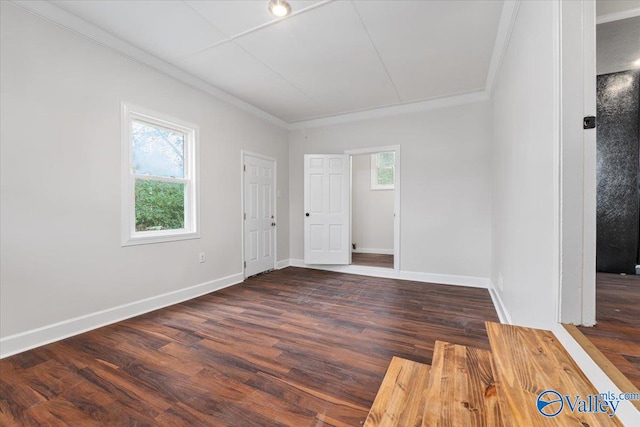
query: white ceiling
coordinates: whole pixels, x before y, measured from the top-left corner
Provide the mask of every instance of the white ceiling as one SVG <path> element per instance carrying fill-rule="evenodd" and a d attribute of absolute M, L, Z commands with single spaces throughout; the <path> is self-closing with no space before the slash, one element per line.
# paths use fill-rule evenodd
<path fill-rule="evenodd" d="M 485 87 L 502 9 L 502 1 L 441 1 L 429 0 L 313 1 L 291 0 L 292 16 L 277 21 L 267 10 L 268 0 L 231 1 L 174 0 L 146 1 L 51 0 L 52 4 L 125 41 L 288 123 L 393 105 L 398 105 L 481 90 Z"/>

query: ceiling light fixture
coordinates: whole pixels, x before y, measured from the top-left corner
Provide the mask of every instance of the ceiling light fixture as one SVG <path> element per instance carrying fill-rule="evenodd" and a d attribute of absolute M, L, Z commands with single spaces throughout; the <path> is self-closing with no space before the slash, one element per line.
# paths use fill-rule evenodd
<path fill-rule="evenodd" d="M 638 59 L 634 62 L 633 63 L 634 66 L 636 67 L 640 67 L 640 58 Z"/>
<path fill-rule="evenodd" d="M 290 14 L 291 10 L 291 6 L 284 0 L 270 0 L 268 6 L 269 10 L 274 16 L 279 17 L 285 17 Z"/>

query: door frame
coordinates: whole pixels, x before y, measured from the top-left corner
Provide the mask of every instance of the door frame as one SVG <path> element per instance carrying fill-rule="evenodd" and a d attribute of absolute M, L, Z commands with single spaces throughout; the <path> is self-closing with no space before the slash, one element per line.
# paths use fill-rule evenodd
<path fill-rule="evenodd" d="M 241 224 L 241 268 L 244 280 L 246 279 L 245 258 L 245 222 L 244 218 L 245 208 L 245 175 L 244 171 L 245 159 L 246 156 L 256 157 L 264 160 L 273 162 L 274 167 L 273 180 L 273 190 L 272 198 L 273 208 L 276 226 L 274 226 L 273 245 L 273 270 L 277 269 L 277 246 L 278 224 L 279 221 L 277 213 L 277 195 L 278 191 L 277 186 L 277 159 L 250 151 L 245 150 L 241 150 L 240 161 L 240 172 L 241 178 L 240 182 L 241 192 L 240 190 L 241 207 L 239 216 Z"/>
<path fill-rule="evenodd" d="M 401 206 L 401 172 L 401 149 L 400 145 L 390 145 L 386 146 L 370 147 L 365 148 L 344 150 L 344 154 L 350 155 L 350 164 L 352 164 L 352 157 L 355 155 L 373 154 L 386 151 L 395 151 L 395 169 L 394 220 L 394 266 L 393 271 L 399 274 L 401 265 L 400 260 L 400 230 L 401 214 L 400 210 Z M 353 222 L 353 209 L 351 209 L 350 228 L 350 235 L 352 234 L 351 229 Z M 371 269 L 379 270 L 380 268 L 376 267 L 358 266 L 358 268 Z M 353 195 L 353 188 L 351 184 L 350 189 L 350 203 L 352 203 Z M 351 253 L 354 249 L 350 248 Z M 350 168 L 352 175 L 352 166 Z"/>
<path fill-rule="evenodd" d="M 559 61 L 558 72 L 560 121 L 558 131 L 560 140 L 559 155 L 559 232 L 558 301 L 557 310 L 558 322 L 589 326 L 595 325 L 596 287 L 596 267 L 595 260 L 596 238 L 596 129 L 583 130 L 579 126 L 584 116 L 596 115 L 596 60 L 595 55 L 596 21 L 595 2 L 582 0 L 578 2 L 560 2 L 558 6 L 560 32 L 559 37 Z"/>

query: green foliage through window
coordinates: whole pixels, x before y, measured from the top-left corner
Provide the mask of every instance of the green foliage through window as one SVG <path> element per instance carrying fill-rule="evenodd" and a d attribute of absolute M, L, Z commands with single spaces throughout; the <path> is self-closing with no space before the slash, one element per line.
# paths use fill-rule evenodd
<path fill-rule="evenodd" d="M 377 154 L 377 162 L 378 166 L 393 166 L 395 163 L 395 152 L 383 152 Z"/>
<path fill-rule="evenodd" d="M 136 179 L 135 184 L 135 207 L 136 231 L 171 230 L 184 228 L 184 201 L 185 185 L 181 183 L 166 182 L 160 181 Z"/>
<path fill-rule="evenodd" d="M 394 171 L 393 167 L 379 167 L 378 170 L 378 184 L 381 185 L 393 185 L 394 183 Z"/>
<path fill-rule="evenodd" d="M 391 151 L 392 152 L 381 152 L 372 155 L 372 179 L 371 188 L 374 190 L 387 190 L 394 189 L 395 181 L 395 152 Z"/>

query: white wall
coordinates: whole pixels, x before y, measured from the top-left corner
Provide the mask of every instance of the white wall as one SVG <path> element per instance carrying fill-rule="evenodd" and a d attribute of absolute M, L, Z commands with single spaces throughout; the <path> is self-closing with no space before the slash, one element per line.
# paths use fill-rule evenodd
<path fill-rule="evenodd" d="M 287 131 L 277 128 L 208 95 L 22 10 L 2 1 L 1 119 L 1 262 L 0 335 L 4 337 L 214 280 L 241 274 L 241 191 L 240 153 L 242 149 L 278 158 L 278 187 L 283 195 L 278 200 L 278 259 L 289 259 L 288 152 Z M 201 239 L 121 248 L 120 235 L 120 101 L 127 101 L 195 123 L 200 125 Z M 207 263 L 198 263 L 198 252 L 206 252 Z"/>
<path fill-rule="evenodd" d="M 555 71 L 557 67 L 554 57 L 557 53 L 554 44 L 554 35 L 557 25 L 555 12 L 556 2 L 540 1 L 526 1 L 521 4 L 496 85 L 494 96 L 494 143 L 492 149 L 493 193 L 492 279 L 513 323 L 548 327 L 556 322 L 558 283 L 558 242 L 557 231 L 558 209 L 557 146 L 558 131 L 555 125 L 559 113 L 554 101 Z M 503 278 L 503 291 L 499 287 L 499 273 Z"/>
<path fill-rule="evenodd" d="M 401 226 L 401 270 L 429 273 L 489 278 L 490 272 L 490 186 L 489 153 L 491 130 L 491 106 L 485 102 L 345 124 L 300 130 L 290 132 L 290 163 L 291 253 L 292 259 L 303 259 L 303 155 L 309 153 L 323 154 L 342 153 L 348 149 L 394 145 L 401 145 Z"/>
<path fill-rule="evenodd" d="M 596 12 L 597 16 L 599 16 L 617 13 L 623 13 L 634 10 L 640 9 L 640 0 L 596 0 Z"/>
<path fill-rule="evenodd" d="M 352 242 L 357 244 L 356 252 L 362 251 L 378 253 L 393 253 L 394 243 L 394 222 L 395 190 L 371 190 L 371 154 L 352 155 Z"/>

